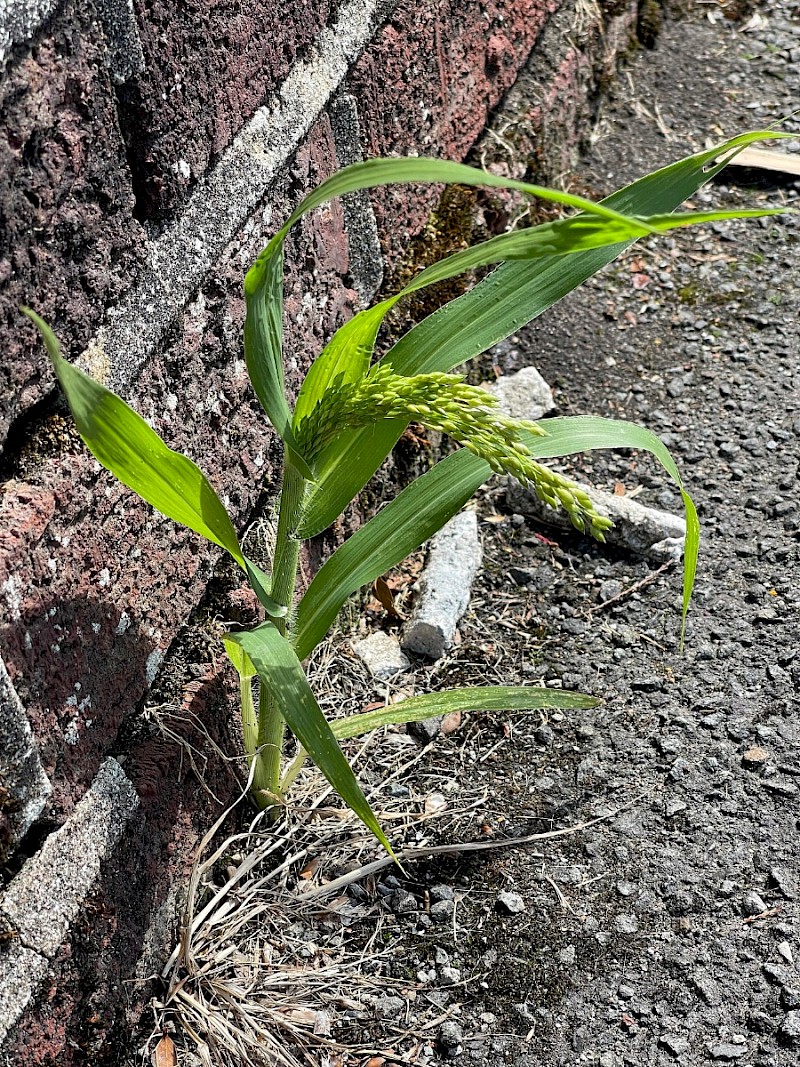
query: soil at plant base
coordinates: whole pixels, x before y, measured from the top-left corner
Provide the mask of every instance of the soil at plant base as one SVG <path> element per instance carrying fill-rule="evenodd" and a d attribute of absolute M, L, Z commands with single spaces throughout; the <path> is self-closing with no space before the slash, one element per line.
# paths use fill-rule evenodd
<path fill-rule="evenodd" d="M 380 767 L 361 776 L 385 809 L 398 802 L 460 809 L 459 837 L 490 840 L 603 821 L 535 847 L 444 857 L 350 887 L 354 907 L 377 908 L 392 953 L 376 964 L 388 993 L 344 1012 L 332 1036 L 365 1040 L 387 1065 L 441 1059 L 464 1063 L 611 1067 L 734 1062 L 752 1067 L 786 1067 L 800 1062 L 800 715 L 800 505 L 800 368 L 798 364 L 800 228 L 798 216 L 724 224 L 638 246 L 554 310 L 493 351 L 490 360 L 506 373 L 533 363 L 555 388 L 559 414 L 594 413 L 641 422 L 659 433 L 672 449 L 699 508 L 704 541 L 683 656 L 678 653 L 681 572 L 530 523 L 506 507 L 503 487 L 491 487 L 478 501 L 486 562 L 454 651 L 433 667 L 420 662 L 397 682 L 406 691 L 469 683 L 542 684 L 591 693 L 605 701 L 592 711 L 514 716 L 465 715 L 453 732 L 433 738 L 416 757 L 412 776 L 381 783 Z M 603 107 L 593 143 L 575 179 L 598 194 L 734 132 L 768 125 L 800 101 L 800 11 L 786 2 L 763 7 L 746 25 L 730 23 L 715 7 L 700 8 L 697 20 L 665 25 L 653 52 L 639 52 Z M 594 454 L 572 470 L 604 489 L 639 493 L 639 501 L 679 512 L 680 495 L 648 456 Z M 693 205 L 752 206 L 798 200 L 793 180 L 730 168 Z M 376 698 L 373 685 L 352 657 L 352 669 L 331 684 L 353 712 Z M 308 920 L 291 928 L 313 956 L 324 935 Z M 800 152 L 799 141 L 777 147 Z"/>

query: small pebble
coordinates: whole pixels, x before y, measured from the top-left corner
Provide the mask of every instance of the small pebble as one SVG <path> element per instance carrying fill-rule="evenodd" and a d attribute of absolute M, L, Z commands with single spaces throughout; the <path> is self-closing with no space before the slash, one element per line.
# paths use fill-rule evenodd
<path fill-rule="evenodd" d="M 713 1059 L 729 1061 L 738 1059 L 748 1054 L 748 1048 L 746 1044 L 730 1042 L 721 1042 L 711 1047 L 710 1052 Z"/>
<path fill-rule="evenodd" d="M 688 1040 L 684 1035 L 668 1033 L 662 1035 L 659 1039 L 659 1045 L 665 1048 L 673 1055 L 677 1057 L 682 1055 L 689 1050 L 690 1044 Z"/>
<path fill-rule="evenodd" d="M 788 941 L 783 941 L 778 944 L 777 949 L 778 954 L 789 964 L 793 964 L 794 961 L 791 947 Z"/>
<path fill-rule="evenodd" d="M 463 1041 L 463 1032 L 459 1024 L 452 1020 L 447 1020 L 442 1023 L 439 1029 L 437 1040 L 437 1044 L 443 1056 L 450 1059 L 455 1058 Z"/>
<path fill-rule="evenodd" d="M 782 987 L 780 995 L 780 1003 L 782 1008 L 787 1011 L 792 1011 L 800 1009 L 800 986 L 794 986 L 786 985 Z"/>
<path fill-rule="evenodd" d="M 769 753 L 762 747 L 755 745 L 749 748 L 743 753 L 742 760 L 742 764 L 746 767 L 753 769 L 761 768 L 769 760 Z"/>
<path fill-rule="evenodd" d="M 763 899 L 757 892 L 750 890 L 743 895 L 742 902 L 742 913 L 746 916 L 750 917 L 761 914 L 769 909 Z"/>
<path fill-rule="evenodd" d="M 789 1012 L 778 1030 L 778 1037 L 782 1044 L 792 1047 L 796 1047 L 800 1046 L 800 1010 L 795 1010 Z"/>
<path fill-rule="evenodd" d="M 520 895 L 516 893 L 508 891 L 501 891 L 496 898 L 496 908 L 500 911 L 510 914 L 516 914 L 524 912 L 526 910 L 524 901 Z"/>
<path fill-rule="evenodd" d="M 639 928 L 638 920 L 635 915 L 627 914 L 620 914 L 615 917 L 614 922 L 614 926 L 617 931 L 624 934 L 634 934 L 638 932 Z"/>
<path fill-rule="evenodd" d="M 430 906 L 430 916 L 433 921 L 439 923 L 444 923 L 449 922 L 453 914 L 454 908 L 454 902 L 451 900 L 440 900 Z"/>

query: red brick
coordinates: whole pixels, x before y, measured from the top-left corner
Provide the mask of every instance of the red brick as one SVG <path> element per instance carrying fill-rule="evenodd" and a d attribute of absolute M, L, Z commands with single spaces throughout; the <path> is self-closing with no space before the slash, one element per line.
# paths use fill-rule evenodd
<path fill-rule="evenodd" d="M 541 31 L 545 19 L 557 5 L 546 0 L 452 0 L 420 4 L 403 0 L 386 26 L 356 64 L 348 80 L 348 89 L 358 100 L 368 156 L 415 153 L 459 160 L 466 156 L 485 126 L 490 113 L 511 84 Z M 435 200 L 433 189 L 409 194 L 407 187 L 379 191 L 374 198 L 379 228 L 386 241 L 390 257 L 401 254 L 407 237 L 421 228 Z"/>
<path fill-rule="evenodd" d="M 253 113 L 269 100 L 296 61 L 305 56 L 321 30 L 335 14 L 338 0 L 308 0 L 273 8 L 235 3 L 230 0 L 196 0 L 178 5 L 167 0 L 136 0 L 135 5 L 144 55 L 144 70 L 121 89 L 121 114 L 137 191 L 137 210 L 142 218 L 163 218 L 179 206 L 197 182 L 214 163 Z"/>
<path fill-rule="evenodd" d="M 2 516 L 9 521 L 0 546 L 0 601 L 4 606 L 0 633 L 9 673 L 28 712 L 47 773 L 54 784 L 52 814 L 61 819 L 88 786 L 101 760 L 113 749 L 121 725 L 147 691 L 156 663 L 202 595 L 218 552 L 200 538 L 159 516 L 103 471 L 78 442 L 74 454 L 42 456 L 26 481 L 6 485 Z M 258 253 L 269 235 L 247 226 L 208 276 L 197 300 L 185 312 L 177 340 L 142 372 L 131 401 L 171 445 L 199 462 L 242 525 L 265 484 L 275 490 L 276 443 L 244 372 L 241 344 L 244 308 L 241 290 L 244 269 Z M 292 391 L 334 327 L 350 314 L 354 294 L 340 283 L 348 258 L 339 203 L 317 211 L 298 239 L 289 242 L 286 283 L 287 385 Z M 334 151 L 327 118 L 322 118 L 303 145 L 281 187 L 268 195 L 276 223 L 290 210 L 292 188 L 320 182 L 333 168 Z M 310 263 L 317 274 L 313 305 L 308 303 Z"/>
<path fill-rule="evenodd" d="M 0 327 L 5 341 L 0 370 L 0 443 L 5 437 L 10 423 L 43 395 L 51 381 L 43 352 L 17 310 L 22 303 L 32 306 L 57 328 L 70 348 L 80 350 L 90 339 L 105 309 L 127 287 L 142 250 L 142 231 L 131 215 L 133 200 L 123 145 L 117 128 L 114 100 L 97 31 L 85 6 L 68 3 L 50 22 L 28 52 L 6 70 L 0 89 Z"/>

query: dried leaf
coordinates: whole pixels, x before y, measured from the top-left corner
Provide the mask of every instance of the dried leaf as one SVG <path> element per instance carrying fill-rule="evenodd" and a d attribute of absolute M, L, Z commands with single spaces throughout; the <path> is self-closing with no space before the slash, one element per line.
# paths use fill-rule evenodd
<path fill-rule="evenodd" d="M 384 578 L 378 577 L 373 584 L 373 592 L 380 603 L 390 616 L 401 621 L 402 617 L 395 606 L 394 595 Z"/>
<path fill-rule="evenodd" d="M 800 154 L 792 154 L 766 149 L 746 148 L 731 160 L 731 164 L 736 166 L 760 169 L 787 174 L 800 176 Z"/>
<path fill-rule="evenodd" d="M 300 878 L 305 880 L 311 878 L 323 862 L 321 857 L 314 857 L 308 861 L 299 874 Z"/>
<path fill-rule="evenodd" d="M 153 1060 L 154 1067 L 177 1067 L 177 1054 L 175 1046 L 170 1037 L 164 1035 L 159 1041 L 155 1049 Z"/>

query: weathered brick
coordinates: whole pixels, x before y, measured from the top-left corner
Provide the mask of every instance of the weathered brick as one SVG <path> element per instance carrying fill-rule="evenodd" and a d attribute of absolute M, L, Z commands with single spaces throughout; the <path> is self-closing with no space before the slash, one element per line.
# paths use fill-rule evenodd
<path fill-rule="evenodd" d="M 137 0 L 136 7 L 144 56 L 144 70 L 127 84 L 121 95 L 122 119 L 135 177 L 138 213 L 146 218 L 162 218 L 174 211 L 260 106 L 267 105 L 295 63 L 307 57 L 323 27 L 333 24 L 341 9 L 349 5 L 341 0 L 308 0 L 301 4 L 282 4 L 276 26 L 277 10 L 223 0 L 196 0 L 179 6 L 165 0 Z"/>
<path fill-rule="evenodd" d="M 357 99 L 365 140 L 365 156 L 416 153 L 462 160 L 481 134 L 489 115 L 513 80 L 536 40 L 549 13 L 558 5 L 550 0 L 450 0 L 420 3 L 404 0 L 356 64 L 347 81 L 347 89 Z M 421 228 L 436 198 L 436 191 L 393 187 L 374 194 L 377 221 L 391 262 L 403 254 L 409 236 Z"/>
<path fill-rule="evenodd" d="M 52 381 L 41 346 L 31 344 L 31 335 L 22 328 L 18 305 L 29 304 L 54 325 L 71 348 L 79 350 L 89 341 L 107 305 L 114 302 L 128 285 L 142 251 L 142 229 L 132 216 L 133 199 L 122 142 L 117 127 L 113 93 L 105 64 L 105 47 L 86 5 L 66 3 L 27 49 L 19 49 L 0 84 L 0 324 L 5 342 L 0 373 L 0 443 L 12 422 L 43 395 Z"/>
<path fill-rule="evenodd" d="M 101 470 L 79 441 L 69 450 L 28 456 L 27 482 L 9 482 L 3 497 L 5 515 L 13 519 L 0 560 L 0 633 L 11 677 L 28 712 L 46 770 L 54 782 L 53 812 L 62 818 L 82 794 L 125 721 L 152 682 L 167 648 L 202 593 L 219 553 L 199 537 L 162 518 Z M 181 317 L 176 338 L 161 357 L 145 366 L 129 399 L 173 448 L 183 451 L 203 467 L 238 523 L 243 524 L 264 486 L 275 488 L 276 444 L 247 380 L 242 351 L 243 304 L 242 275 L 296 199 L 295 188 L 313 186 L 333 170 L 335 153 L 328 119 L 323 116 L 297 154 L 292 167 L 226 249 Z M 340 203 L 321 208 L 288 245 L 286 283 L 287 386 L 292 391 L 334 327 L 350 314 L 356 295 L 341 284 L 349 259 Z M 313 265 L 317 290 L 310 292 L 308 274 Z M 274 221 L 263 222 L 268 204 Z"/>

